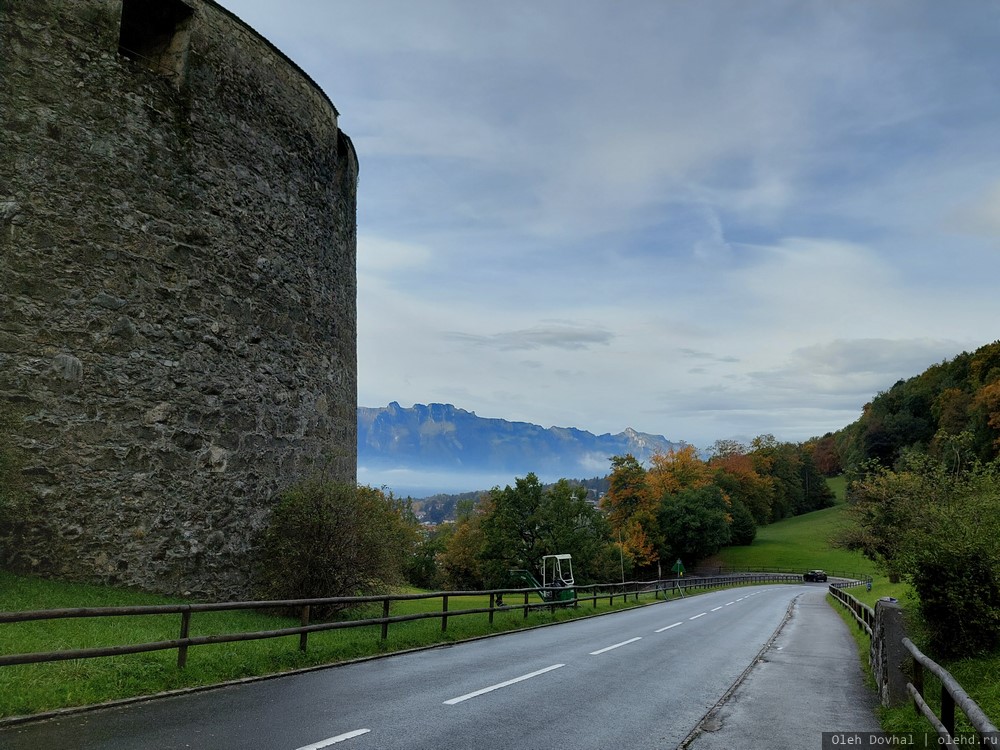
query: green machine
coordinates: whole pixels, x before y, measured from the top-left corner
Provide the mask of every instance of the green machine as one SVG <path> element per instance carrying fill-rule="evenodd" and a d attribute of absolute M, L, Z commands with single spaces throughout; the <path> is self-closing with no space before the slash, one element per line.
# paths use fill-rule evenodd
<path fill-rule="evenodd" d="M 512 582 L 521 582 L 527 586 L 539 589 L 538 594 L 546 602 L 567 602 L 575 600 L 574 580 L 572 568 L 572 559 L 570 554 L 543 555 L 541 567 L 542 579 L 540 583 L 531 572 L 521 569 L 513 569 L 509 571 Z"/>

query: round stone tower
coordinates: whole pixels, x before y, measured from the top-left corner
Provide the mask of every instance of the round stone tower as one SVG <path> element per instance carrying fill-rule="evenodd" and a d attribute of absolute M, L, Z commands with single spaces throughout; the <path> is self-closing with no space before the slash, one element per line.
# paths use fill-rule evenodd
<path fill-rule="evenodd" d="M 252 551 L 277 491 L 300 479 L 321 474 L 348 483 L 356 480 L 356 153 L 339 127 L 337 110 L 316 83 L 266 40 L 212 0 L 3 0 L 0 16 L 0 408 L 8 417 L 28 500 L 3 527 L 0 562 L 15 570 L 223 599 L 252 594 Z"/>

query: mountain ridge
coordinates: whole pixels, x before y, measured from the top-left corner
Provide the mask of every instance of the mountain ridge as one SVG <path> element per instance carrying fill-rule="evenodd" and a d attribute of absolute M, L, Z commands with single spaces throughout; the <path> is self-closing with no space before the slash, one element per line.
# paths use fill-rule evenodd
<path fill-rule="evenodd" d="M 383 407 L 358 407 L 358 455 L 359 473 L 373 469 L 400 471 L 446 471 L 458 474 L 505 474 L 522 477 L 531 471 L 544 480 L 589 477 L 609 473 L 611 456 L 629 453 L 645 462 L 655 453 L 678 449 L 687 443 L 670 441 L 663 436 L 639 432 L 630 427 L 617 434 L 607 433 L 599 435 L 574 427 L 542 427 L 537 424 L 482 417 L 450 404 L 415 404 L 408 409 L 394 401 Z"/>

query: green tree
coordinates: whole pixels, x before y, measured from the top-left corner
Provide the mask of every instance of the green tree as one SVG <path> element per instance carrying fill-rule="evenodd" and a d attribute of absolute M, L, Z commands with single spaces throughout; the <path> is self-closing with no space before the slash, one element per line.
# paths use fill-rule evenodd
<path fill-rule="evenodd" d="M 732 522 L 730 526 L 731 538 L 728 544 L 736 546 L 742 546 L 751 545 L 756 536 L 757 525 L 752 513 L 742 501 L 732 500 Z"/>
<path fill-rule="evenodd" d="M 481 523 L 483 543 L 479 557 L 486 585 L 500 587 L 509 583 L 508 573 L 513 567 L 538 572 L 543 555 L 569 552 L 573 557 L 574 572 L 578 580 L 587 581 L 605 573 L 611 559 L 608 523 L 602 514 L 587 501 L 584 489 L 564 479 L 545 489 L 535 474 L 529 474 L 516 480 L 515 485 L 491 490 L 489 502 L 485 504 Z"/>
<path fill-rule="evenodd" d="M 508 571 L 513 568 L 536 570 L 542 554 L 540 541 L 543 533 L 541 511 L 543 488 L 534 472 L 525 477 L 516 479 L 513 487 L 509 485 L 502 489 L 496 487 L 490 491 L 491 506 L 482 519 L 483 545 L 481 556 L 481 565 L 487 587 L 498 587 L 508 584 Z"/>
<path fill-rule="evenodd" d="M 581 582 L 602 582 L 607 580 L 609 561 L 613 559 L 609 525 L 604 515 L 587 500 L 586 491 L 562 478 L 544 493 L 539 513 L 540 525 L 539 539 L 543 554 L 572 553 L 575 576 Z"/>
<path fill-rule="evenodd" d="M 659 514 L 659 520 L 664 539 L 660 552 L 662 559 L 679 559 L 693 563 L 713 554 L 731 541 L 730 518 L 730 506 L 720 488 L 714 485 L 688 489 L 662 498 Z"/>
<path fill-rule="evenodd" d="M 929 497 L 930 493 L 936 494 L 937 482 L 929 481 L 927 474 L 914 465 L 912 470 L 894 472 L 873 461 L 868 467 L 868 471 L 864 478 L 850 483 L 851 502 L 846 510 L 852 522 L 840 535 L 839 544 L 850 549 L 861 551 L 866 557 L 879 565 L 893 579 L 897 581 L 906 570 L 903 555 L 906 535 L 910 533 L 917 516 L 918 506 L 926 498 L 933 502 L 938 499 Z"/>

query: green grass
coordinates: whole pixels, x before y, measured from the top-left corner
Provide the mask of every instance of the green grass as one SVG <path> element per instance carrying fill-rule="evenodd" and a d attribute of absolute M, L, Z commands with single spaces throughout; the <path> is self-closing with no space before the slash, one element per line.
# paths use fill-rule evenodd
<path fill-rule="evenodd" d="M 80 706 L 329 664 L 432 645 L 451 642 L 637 606 L 633 597 L 625 604 L 619 595 L 611 605 L 606 597 L 571 608 L 531 610 L 525 619 L 522 608 L 496 613 L 492 626 L 486 614 L 449 616 L 446 632 L 442 632 L 440 618 L 390 624 L 386 641 L 381 640 L 381 625 L 311 633 L 305 654 L 298 649 L 298 636 L 190 647 L 185 669 L 177 668 L 177 650 L 26 665 L 0 667 L 0 717 L 28 715 L 61 708 Z M 0 654 L 26 653 L 163 641 L 179 638 L 180 615 L 85 618 L 0 624 Z M 107 607 L 177 603 L 181 601 L 132 591 L 43 580 L 0 572 L 0 612 L 79 607 Z M 297 617 L 240 611 L 192 614 L 190 636 L 273 630 L 299 625 Z M 441 611 L 441 599 L 420 599 L 392 603 L 391 615 Z M 489 596 L 449 597 L 449 611 L 489 607 Z M 381 617 L 380 603 L 350 613 L 354 619 Z M 507 605 L 523 604 L 522 596 L 507 596 Z M 653 602 L 653 594 L 647 594 L 638 603 Z"/>
<path fill-rule="evenodd" d="M 734 568 L 760 569 L 777 568 L 798 571 L 820 568 L 832 573 L 844 573 L 854 575 L 872 575 L 877 572 L 875 566 L 860 553 L 837 548 L 832 543 L 838 532 L 847 523 L 843 504 L 838 504 L 833 507 L 786 519 L 760 528 L 752 545 L 725 548 L 706 564 Z"/>

